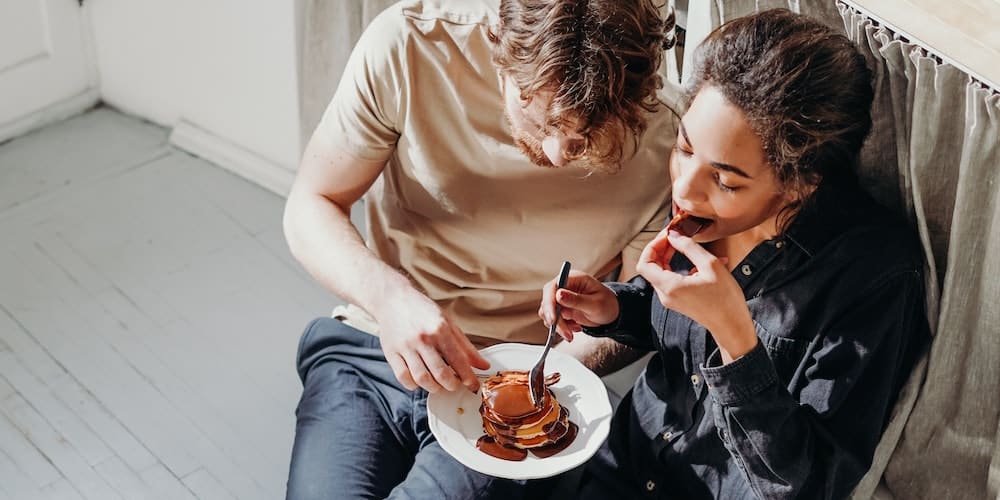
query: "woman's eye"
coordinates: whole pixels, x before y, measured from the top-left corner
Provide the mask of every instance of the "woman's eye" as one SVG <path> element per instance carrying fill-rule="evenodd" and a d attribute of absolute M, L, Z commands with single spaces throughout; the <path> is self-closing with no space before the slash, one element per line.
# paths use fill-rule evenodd
<path fill-rule="evenodd" d="M 674 150 L 681 155 L 685 157 L 690 157 L 693 153 L 694 152 L 683 150 L 680 146 L 674 145 Z"/>
<path fill-rule="evenodd" d="M 740 188 L 737 186 L 732 186 L 725 184 L 720 176 L 716 174 L 716 182 L 720 189 L 724 192 L 731 193 L 736 191 Z"/>

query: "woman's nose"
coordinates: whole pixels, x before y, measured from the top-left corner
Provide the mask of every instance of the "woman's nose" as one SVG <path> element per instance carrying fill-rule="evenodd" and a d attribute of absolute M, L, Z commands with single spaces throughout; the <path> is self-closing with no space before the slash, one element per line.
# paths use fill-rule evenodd
<path fill-rule="evenodd" d="M 673 197 L 693 202 L 698 202 L 703 201 L 706 197 L 701 182 L 701 168 L 694 166 L 683 167 L 674 170 L 676 176 L 672 182 Z"/>

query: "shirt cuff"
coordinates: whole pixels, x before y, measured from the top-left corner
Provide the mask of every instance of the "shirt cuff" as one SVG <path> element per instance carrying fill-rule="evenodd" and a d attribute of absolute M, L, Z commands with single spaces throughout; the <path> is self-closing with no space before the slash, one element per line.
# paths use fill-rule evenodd
<path fill-rule="evenodd" d="M 754 349 L 727 365 L 721 365 L 721 354 L 718 348 L 707 358 L 705 363 L 701 368 L 702 376 L 708 387 L 714 399 L 724 406 L 738 406 L 750 401 L 753 397 L 776 384 L 778 379 L 774 366 L 762 342 L 758 342 Z"/>
<path fill-rule="evenodd" d="M 607 282 L 602 284 L 614 293 L 619 305 L 619 314 L 615 320 L 607 324 L 594 327 L 583 327 L 584 332 L 594 337 L 606 337 L 622 333 L 643 331 L 649 328 L 650 290 L 645 286 L 645 282 L 639 276 L 628 282 Z"/>
<path fill-rule="evenodd" d="M 623 305 L 618 293 L 619 292 L 618 288 L 605 283 L 604 285 L 611 289 L 614 293 L 619 303 L 619 313 L 616 319 L 609 323 L 592 327 L 586 326 L 582 326 L 583 332 L 594 337 L 606 337 L 616 332 L 621 331 L 624 326 L 622 321 L 623 315 L 622 313 Z"/>

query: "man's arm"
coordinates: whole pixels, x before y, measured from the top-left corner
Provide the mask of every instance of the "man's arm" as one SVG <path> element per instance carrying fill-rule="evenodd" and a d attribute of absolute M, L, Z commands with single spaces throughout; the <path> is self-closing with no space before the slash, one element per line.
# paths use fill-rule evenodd
<path fill-rule="evenodd" d="M 604 376 L 621 369 L 642 357 L 646 352 L 620 343 L 610 338 L 602 338 L 592 337 L 582 332 L 575 334 L 572 342 L 560 342 L 555 348 L 578 359 L 586 366 L 600 376 Z"/>
<path fill-rule="evenodd" d="M 407 286 L 406 279 L 379 259 L 367 249 L 362 238 L 350 221 L 350 208 L 368 189 L 384 168 L 385 160 L 361 160 L 323 144 L 318 135 L 314 135 L 307 147 L 286 203 L 283 221 L 285 235 L 291 252 L 322 285 L 340 297 L 371 312 L 378 309 L 386 290 Z"/>
<path fill-rule="evenodd" d="M 320 283 L 335 294 L 367 311 L 378 322 L 384 353 L 398 380 L 411 390 L 419 386 L 433 392 L 443 389 L 454 390 L 462 386 L 478 388 L 478 381 L 470 366 L 487 368 L 488 364 L 460 330 L 443 313 L 437 305 L 412 285 L 407 278 L 381 260 L 369 250 L 349 218 L 350 207 L 363 195 L 382 172 L 388 157 L 371 160 L 360 159 L 328 144 L 318 132 L 310 140 L 286 204 L 283 222 L 285 233 L 291 252 Z"/>

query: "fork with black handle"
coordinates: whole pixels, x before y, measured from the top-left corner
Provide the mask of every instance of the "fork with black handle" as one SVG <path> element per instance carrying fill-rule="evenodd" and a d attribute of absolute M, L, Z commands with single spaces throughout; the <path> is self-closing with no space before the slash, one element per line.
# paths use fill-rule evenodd
<path fill-rule="evenodd" d="M 553 320 L 549 328 L 548 335 L 544 348 L 540 357 L 530 371 L 528 379 L 529 389 L 533 404 L 537 407 L 541 406 L 545 389 L 544 376 L 545 360 L 556 335 L 556 329 L 561 313 L 561 305 L 556 301 Z M 571 266 L 569 262 L 565 261 L 562 265 L 559 275 L 556 293 L 560 289 L 565 287 Z"/>

